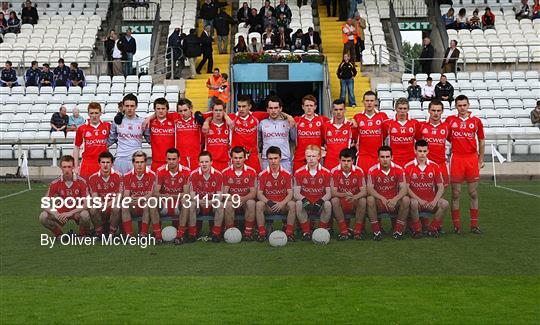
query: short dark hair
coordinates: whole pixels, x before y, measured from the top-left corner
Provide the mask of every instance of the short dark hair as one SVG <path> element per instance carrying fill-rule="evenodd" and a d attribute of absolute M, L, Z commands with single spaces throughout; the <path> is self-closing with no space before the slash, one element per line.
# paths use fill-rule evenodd
<path fill-rule="evenodd" d="M 122 104 L 126 104 L 124 103 L 129 100 L 131 101 L 135 101 L 135 104 L 138 105 L 138 98 L 132 93 L 128 93 L 130 94 L 125 95 L 122 100 Z"/>
<path fill-rule="evenodd" d="M 11 61 L 8 60 L 4 63 L 7 64 L 11 66 L 13 65 Z"/>
<path fill-rule="evenodd" d="M 331 103 L 334 105 L 341 105 L 343 104 L 344 106 L 345 102 L 343 99 L 342 99 L 336 99 Z"/>
<path fill-rule="evenodd" d="M 237 96 L 237 102 L 246 102 L 250 105 L 252 104 L 252 100 L 251 96 L 245 94 L 241 94 Z"/>
<path fill-rule="evenodd" d="M 153 106 L 154 110 L 156 109 L 156 105 L 165 105 L 167 107 L 167 111 L 169 108 L 169 104 L 167 100 L 165 98 L 161 97 L 154 100 Z"/>
<path fill-rule="evenodd" d="M 60 159 L 59 161 L 61 165 L 62 162 L 70 162 L 74 163 L 74 157 L 70 155 L 63 155 Z"/>
<path fill-rule="evenodd" d="M 266 107 L 268 107 L 268 103 L 271 102 L 278 102 L 280 107 L 283 107 L 283 103 L 282 99 L 278 96 L 277 95 L 273 95 L 269 97 L 266 102 Z"/>
<path fill-rule="evenodd" d="M 415 149 L 417 149 L 419 147 L 428 147 L 428 145 L 429 145 L 427 141 L 423 139 L 422 139 L 415 141 Z"/>
<path fill-rule="evenodd" d="M 78 63 L 76 62 L 71 62 L 71 64 L 70 65 L 76 69 L 78 68 Z"/>
<path fill-rule="evenodd" d="M 354 158 L 354 154 L 352 150 L 350 148 L 346 148 L 342 150 L 341 150 L 339 155 L 340 159 L 343 158 Z"/>
<path fill-rule="evenodd" d="M 212 160 L 212 156 L 210 152 L 205 150 L 206 151 L 201 151 L 198 156 L 198 158 L 200 158 L 204 156 L 208 156 L 210 159 L 211 160 Z"/>
<path fill-rule="evenodd" d="M 50 65 L 48 63 L 44 63 L 43 66 L 44 67 L 50 68 Z"/>
<path fill-rule="evenodd" d="M 217 70 L 219 73 L 220 71 L 220 69 L 216 67 L 216 69 L 215 67 L 213 71 L 215 72 Z"/>
<path fill-rule="evenodd" d="M 456 101 L 466 100 L 468 104 L 469 102 L 469 100 L 467 96 L 462 94 L 460 95 L 458 95 L 455 99 L 456 104 L 458 102 Z"/>
<path fill-rule="evenodd" d="M 376 99 L 378 98 L 376 93 L 370 90 L 366 91 L 363 95 L 363 100 L 364 100 L 366 96 L 375 96 L 375 100 Z"/>
<path fill-rule="evenodd" d="M 191 109 L 193 109 L 193 106 L 192 101 L 186 98 L 180 98 L 178 101 L 177 106 L 181 106 L 185 105 L 187 106 Z"/>
<path fill-rule="evenodd" d="M 392 156 L 392 148 L 390 146 L 384 145 L 380 147 L 379 146 L 377 153 L 378 151 L 378 155 L 383 151 L 389 151 Z"/>
<path fill-rule="evenodd" d="M 100 153 L 98 157 L 98 164 L 101 160 L 102 159 L 107 159 L 107 158 L 111 160 L 111 162 L 114 162 L 115 159 L 113 155 L 108 151 L 104 151 Z"/>
<path fill-rule="evenodd" d="M 170 154 L 175 154 L 179 157 L 180 155 L 179 150 L 173 147 L 168 149 L 167 148 L 166 154 L 172 153 Z"/>
<path fill-rule="evenodd" d="M 271 154 L 278 154 L 281 158 L 282 154 L 280 148 L 275 146 L 271 146 L 267 149 L 266 153 L 266 157 L 270 156 L 268 155 Z"/>
<path fill-rule="evenodd" d="M 58 63 L 65 63 L 64 59 L 62 58 L 61 57 L 58 61 Z"/>
<path fill-rule="evenodd" d="M 225 103 L 220 99 L 215 99 L 212 104 L 212 109 L 216 106 L 218 105 L 223 106 L 224 110 L 225 108 Z"/>
<path fill-rule="evenodd" d="M 247 156 L 247 152 L 245 148 L 241 146 L 236 146 L 232 148 L 230 152 L 231 158 L 233 153 L 243 153 L 245 158 Z"/>
<path fill-rule="evenodd" d="M 38 62 L 34 60 L 34 61 L 31 62 L 31 66 L 37 65 L 38 63 Z"/>
<path fill-rule="evenodd" d="M 441 106 L 444 111 L 444 106 L 442 102 L 439 100 L 435 99 L 430 102 L 428 107 L 428 111 L 430 110 L 432 106 Z"/>
<path fill-rule="evenodd" d="M 433 81 L 432 77 L 429 77 L 425 80 L 428 81 Z"/>
<path fill-rule="evenodd" d="M 228 79 L 228 74 L 224 73 L 223 74 L 222 72 L 221 77 L 226 80 Z"/>

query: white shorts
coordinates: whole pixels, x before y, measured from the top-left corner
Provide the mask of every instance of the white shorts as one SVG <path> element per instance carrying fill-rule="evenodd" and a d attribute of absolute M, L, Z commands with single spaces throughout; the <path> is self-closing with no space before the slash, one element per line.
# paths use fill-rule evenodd
<path fill-rule="evenodd" d="M 133 167 L 132 158 L 124 157 L 117 157 L 114 162 L 114 169 L 123 175 L 127 174 L 127 173 L 133 169 Z"/>

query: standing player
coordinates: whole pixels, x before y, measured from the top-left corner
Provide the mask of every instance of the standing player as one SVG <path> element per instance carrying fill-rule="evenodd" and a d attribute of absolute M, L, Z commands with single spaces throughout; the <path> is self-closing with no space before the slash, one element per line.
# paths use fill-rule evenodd
<path fill-rule="evenodd" d="M 371 167 L 368 172 L 368 177 L 367 186 L 369 195 L 367 199 L 368 214 L 374 235 L 373 240 L 382 240 L 382 234 L 377 217 L 378 213 L 397 213 L 397 219 L 394 225 L 393 234 L 393 238 L 398 239 L 404 239 L 403 232 L 409 211 L 410 200 L 407 194 L 407 186 L 404 171 L 402 167 L 392 162 L 392 149 L 388 146 L 383 146 L 378 149 L 379 163 Z"/>
<path fill-rule="evenodd" d="M 110 152 L 105 151 L 100 154 L 98 158 L 100 170 L 89 177 L 88 184 L 92 197 L 99 197 L 106 206 L 100 209 L 90 209 L 90 215 L 95 229 L 96 235 L 100 237 L 104 232 L 103 225 L 103 221 L 108 219 L 109 225 L 109 235 L 115 236 L 116 234 L 120 219 L 120 208 L 114 207 L 112 198 L 116 197 L 119 200 L 123 190 L 123 182 L 122 175 L 116 171 L 112 169 L 114 158 Z"/>
<path fill-rule="evenodd" d="M 215 99 L 212 104 L 212 123 L 211 121 L 208 132 L 206 135 L 205 150 L 211 153 L 213 162 L 212 164 L 214 168 L 221 172 L 229 166 L 229 153 L 230 131 L 226 122 L 225 121 L 225 105 L 221 100 Z"/>
<path fill-rule="evenodd" d="M 470 226 L 471 232 L 478 234 L 482 233 L 479 227 L 478 222 L 479 211 L 477 190 L 479 178 L 479 171 L 484 165 L 483 157 L 484 159 L 485 145 L 483 125 L 479 118 L 470 115 L 469 108 L 469 99 L 464 95 L 460 95 L 455 98 L 455 103 L 458 114 L 447 118 L 446 121 L 450 129 L 449 141 L 452 143 L 452 152 L 450 164 L 450 174 L 452 186 L 452 219 L 455 233 L 461 233 L 461 228 L 459 204 L 461 189 L 461 185 L 465 180 L 468 184 L 470 201 L 470 217 L 471 221 Z"/>
<path fill-rule="evenodd" d="M 175 125 L 175 147 L 180 151 L 180 163 L 193 171 L 199 167 L 198 158 L 201 151 L 201 144 L 203 143 L 203 139 L 201 129 L 201 121 L 196 119 L 193 114 L 193 107 L 192 102 L 188 99 L 179 99 L 177 106 L 177 113 L 172 113 L 171 116 L 173 118 Z"/>
<path fill-rule="evenodd" d="M 166 153 L 169 148 L 173 148 L 175 144 L 175 129 L 174 122 L 168 118 L 167 114 L 169 109 L 169 102 L 164 98 L 157 98 L 154 102 L 154 107 L 155 119 L 152 119 L 149 124 L 150 130 L 150 138 L 152 153 L 152 162 L 151 169 L 155 172 L 162 166 L 167 163 L 166 160 Z"/>
<path fill-rule="evenodd" d="M 332 208 L 330 200 L 331 198 L 331 176 L 330 172 L 319 164 L 321 156 L 321 151 L 320 147 L 313 145 L 309 145 L 306 149 L 305 153 L 307 164 L 296 171 L 294 176 L 295 180 L 294 193 L 296 201 L 296 213 L 303 233 L 302 240 L 311 240 L 311 226 L 309 218 L 310 215 L 320 215 L 319 227 L 326 229 L 330 227 L 329 223 L 331 216 Z"/>
<path fill-rule="evenodd" d="M 421 225 L 419 219 L 419 212 L 430 212 L 434 214 L 428 233 L 430 236 L 439 237 L 439 229 L 442 223 L 442 219 L 445 212 L 449 208 L 449 203 L 442 197 L 444 193 L 444 185 L 441 172 L 438 165 L 427 158 L 429 153 L 427 140 L 418 140 L 415 144 L 415 159 L 406 165 L 405 170 L 408 187 L 408 194 L 410 197 L 410 209 L 413 225 L 413 237 L 417 238 L 421 237 Z"/>
<path fill-rule="evenodd" d="M 402 167 L 409 162 L 414 159 L 414 144 L 416 132 L 419 123 L 416 120 L 408 118 L 409 104 L 407 98 L 399 98 L 395 104 L 395 108 L 396 114 L 395 119 L 385 121 L 383 124 L 383 136 L 384 138 L 388 137 L 389 141 L 388 140 L 389 145 L 392 149 L 393 155 L 393 162 Z"/>
<path fill-rule="evenodd" d="M 126 208 L 122 208 L 122 221 L 124 233 L 128 236 L 133 236 L 132 223 L 132 215 L 142 216 L 142 225 L 139 232 L 141 236 L 147 236 L 149 223 L 151 219 L 155 238 L 158 243 L 162 242 L 160 222 L 157 210 L 149 208 L 147 204 L 148 199 L 153 196 L 156 179 L 155 173 L 148 168 L 146 163 L 147 159 L 147 155 L 140 150 L 133 153 L 132 160 L 134 168 L 124 176 L 124 197 L 132 197 L 132 203 L 130 207 Z"/>
<path fill-rule="evenodd" d="M 332 170 L 332 177 L 333 181 L 332 190 L 332 198 L 331 202 L 333 211 L 339 225 L 340 233 L 337 240 L 344 240 L 348 239 L 348 228 L 345 219 L 345 214 L 354 214 L 356 222 L 354 230 L 354 238 L 358 240 L 363 238 L 364 220 L 366 212 L 366 202 L 367 192 L 364 174 L 360 167 L 354 166 L 353 153 L 350 149 L 343 149 L 340 153 L 340 164 Z"/>
<path fill-rule="evenodd" d="M 257 242 L 262 242 L 266 240 L 265 214 L 287 214 L 286 227 L 286 234 L 289 240 L 294 241 L 294 226 L 296 215 L 296 205 L 293 199 L 292 180 L 291 174 L 281 166 L 281 151 L 278 147 L 270 146 L 266 152 L 266 156 L 269 166 L 259 174 L 259 183 L 257 195 L 258 200 L 256 203 L 256 215 L 258 230 Z"/>
<path fill-rule="evenodd" d="M 257 174 L 255 170 L 245 164 L 247 152 L 243 147 L 238 146 L 231 149 L 231 157 L 232 165 L 227 168 L 223 171 L 224 185 L 223 194 L 238 195 L 240 198 L 240 206 L 235 209 L 232 200 L 228 200 L 226 205 L 224 218 L 225 222 L 225 230 L 234 227 L 235 211 L 239 210 L 243 210 L 245 219 L 244 239 L 248 241 L 253 241 L 252 233 L 255 222 L 255 212 L 256 184 Z"/>
<path fill-rule="evenodd" d="M 74 173 L 74 157 L 67 155 L 60 158 L 60 168 L 63 174 L 52 181 L 45 196 L 49 198 L 62 198 L 62 206 L 55 211 L 50 208 L 44 207 L 39 217 L 41 224 L 52 232 L 56 238 L 62 236 L 62 227 L 66 224 L 68 220 L 74 220 L 79 226 L 79 236 L 87 236 L 90 225 L 90 216 L 86 208 L 77 206 L 71 209 L 65 206 L 67 202 L 66 198 L 83 198 L 87 196 L 87 184 L 83 178 L 77 177 Z"/>
<path fill-rule="evenodd" d="M 187 207 L 185 195 L 189 195 L 189 182 L 190 170 L 186 167 L 179 164 L 179 153 L 176 148 L 172 147 L 166 151 L 166 157 L 167 163 L 159 168 L 157 172 L 157 182 L 155 188 L 154 194 L 159 200 L 161 210 L 160 212 L 161 216 L 169 216 L 174 218 L 173 224 L 178 228 L 175 244 L 179 245 L 184 243 L 185 228 L 188 221 L 189 209 Z M 196 234 L 195 222 L 190 219 L 189 232 L 189 241 L 194 241 Z"/>
<path fill-rule="evenodd" d="M 196 220 L 197 213 L 206 214 L 214 213 L 213 226 L 211 230 L 211 237 L 213 242 L 219 242 L 221 239 L 221 233 L 223 218 L 223 207 L 221 202 L 221 198 L 223 182 L 223 177 L 221 173 L 212 167 L 212 155 L 207 151 L 202 151 L 199 155 L 199 167 L 190 173 L 190 195 L 191 199 L 190 216 L 190 220 Z M 215 203 L 219 201 L 217 208 Z"/>
<path fill-rule="evenodd" d="M 306 165 L 305 154 L 305 150 L 308 145 L 315 145 L 322 148 L 323 138 L 323 126 L 329 119 L 325 116 L 321 116 L 315 113 L 317 106 L 317 99 L 312 95 L 307 95 L 302 98 L 302 108 L 304 112 L 303 116 L 295 117 L 296 127 L 292 134 L 293 134 L 293 139 L 296 143 L 296 147 L 293 164 L 293 170 L 296 170 Z"/>
<path fill-rule="evenodd" d="M 88 106 L 88 110 L 89 120 L 84 124 L 78 127 L 76 132 L 73 155 L 75 159 L 74 163 L 75 172 L 79 175 L 87 179 L 90 176 L 100 170 L 100 166 L 98 158 L 101 153 L 107 150 L 107 140 L 109 135 L 110 123 L 101 121 L 100 118 L 102 113 L 101 104 L 92 101 Z M 78 159 L 81 146 L 83 146 L 82 158 L 80 168 L 79 167 Z"/>
<path fill-rule="evenodd" d="M 363 113 L 359 113 L 354 116 L 354 119 L 358 127 L 358 138 L 357 145 L 358 149 L 357 158 L 357 165 L 366 171 L 378 162 L 378 156 L 377 149 L 383 145 L 383 134 L 382 127 L 384 121 L 388 120 L 386 113 L 376 111 L 377 99 L 377 95 L 371 91 L 367 91 L 363 96 L 363 102 L 365 109 Z"/>
<path fill-rule="evenodd" d="M 357 134 L 356 123 L 353 123 L 345 118 L 346 109 L 344 100 L 338 99 L 333 102 L 332 114 L 333 112 L 333 118 L 325 123 L 323 129 L 323 136 L 326 152 L 324 163 L 325 168 L 332 169 L 340 164 L 340 154 L 343 149 L 346 149 L 351 147 L 353 139 L 357 139 Z"/>

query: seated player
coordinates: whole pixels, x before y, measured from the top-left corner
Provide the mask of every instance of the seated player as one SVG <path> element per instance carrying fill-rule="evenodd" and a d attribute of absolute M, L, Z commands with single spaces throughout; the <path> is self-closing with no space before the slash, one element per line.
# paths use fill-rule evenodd
<path fill-rule="evenodd" d="M 230 166 L 223 171 L 224 185 L 223 193 L 231 195 L 226 204 L 224 217 L 226 230 L 234 226 L 235 212 L 244 211 L 245 227 L 243 237 L 245 241 L 253 241 L 252 233 L 255 222 L 255 199 L 257 194 L 256 189 L 256 184 L 257 174 L 255 170 L 245 164 L 247 156 L 247 151 L 242 147 L 238 146 L 231 149 L 231 156 L 232 166 Z M 240 197 L 240 206 L 235 209 L 232 204 L 238 199 L 232 200 L 232 195 L 236 195 Z"/>
<path fill-rule="evenodd" d="M 355 156 L 351 149 L 343 149 L 340 153 L 340 164 L 332 170 L 332 176 L 333 182 L 332 189 L 332 198 L 331 202 L 334 215 L 339 224 L 340 233 L 337 240 L 344 240 L 348 239 L 348 228 L 345 219 L 345 214 L 353 214 L 356 220 L 356 224 L 354 230 L 354 238 L 358 240 L 363 238 L 364 221 L 366 210 L 366 201 L 367 191 L 365 181 L 365 176 L 361 168 L 354 165 L 353 157 Z"/>
<path fill-rule="evenodd" d="M 166 151 L 166 159 L 167 163 L 159 168 L 157 172 L 157 181 L 154 194 L 159 200 L 160 216 L 168 216 L 173 218 L 173 223 L 177 229 L 177 235 L 174 241 L 176 245 L 180 245 L 184 243 L 185 228 L 188 222 L 189 210 L 186 203 L 186 195 L 189 195 L 189 182 L 190 170 L 186 167 L 179 164 L 179 152 L 176 148 L 172 147 Z M 196 231 L 195 220 L 189 220 L 189 242 L 195 241 L 196 237 Z"/>
<path fill-rule="evenodd" d="M 147 166 L 147 155 L 141 150 L 134 152 L 132 157 L 133 169 L 124 175 L 124 197 L 132 197 L 132 202 L 129 208 L 122 208 L 122 222 L 125 235 L 129 236 L 133 236 L 132 223 L 132 216 L 142 216 L 142 224 L 139 232 L 140 236 L 148 236 L 148 228 L 150 220 L 152 221 L 154 236 L 157 243 L 161 243 L 162 239 L 159 215 L 156 209 L 150 209 L 147 204 L 148 199 L 153 196 L 156 179 L 156 175 Z"/>
<path fill-rule="evenodd" d="M 294 194 L 296 201 L 296 211 L 297 217 L 303 232 L 302 240 L 311 240 L 311 226 L 309 218 L 310 215 L 320 215 L 319 228 L 329 228 L 332 209 L 330 200 L 331 198 L 331 176 L 330 172 L 319 164 L 321 157 L 321 148 L 315 145 L 307 145 L 305 153 L 307 164 L 295 172 L 295 181 Z"/>
<path fill-rule="evenodd" d="M 58 198 L 62 199 L 63 203 L 67 203 L 65 198 L 82 198 L 87 196 L 87 184 L 84 179 L 77 177 L 74 173 L 74 157 L 67 155 L 60 158 L 60 167 L 62 172 L 61 176 L 52 181 L 45 196 L 49 198 Z M 85 207 L 77 206 L 73 208 L 68 208 L 63 204 L 56 211 L 52 211 L 51 208 L 44 208 L 39 217 L 40 222 L 46 228 L 52 231 L 55 237 L 60 237 L 62 234 L 62 227 L 66 224 L 68 220 L 74 220 L 79 226 L 79 236 L 87 236 L 90 225 L 90 215 Z"/>
<path fill-rule="evenodd" d="M 397 214 L 397 219 L 394 225 L 393 236 L 396 239 L 404 239 L 403 232 L 409 211 L 410 200 L 407 194 L 407 189 L 404 171 L 402 167 L 392 162 L 392 149 L 388 146 L 381 146 L 378 150 L 378 157 L 379 163 L 373 166 L 369 169 L 367 183 L 368 192 L 367 203 L 368 214 L 374 235 L 373 240 L 382 240 L 382 234 L 377 217 L 379 213 L 386 213 Z"/>
<path fill-rule="evenodd" d="M 123 179 L 121 174 L 112 169 L 114 158 L 110 151 L 105 151 L 99 154 L 98 159 L 100 170 L 93 174 L 88 179 L 88 184 L 92 197 L 99 197 L 105 206 L 99 209 L 96 208 L 90 209 L 90 214 L 95 230 L 97 236 L 101 237 L 104 232 L 103 225 L 104 221 L 108 221 L 109 225 L 109 235 L 116 235 L 120 219 L 120 208 L 113 206 L 113 198 L 116 198 L 116 203 L 119 200 L 123 189 Z"/>
<path fill-rule="evenodd" d="M 431 224 L 429 225 L 428 236 L 439 237 L 439 229 L 442 223 L 442 219 L 445 212 L 449 208 L 449 203 L 442 197 L 444 193 L 444 182 L 442 174 L 438 165 L 426 158 L 429 152 L 428 147 L 428 142 L 424 140 L 418 140 L 415 144 L 415 152 L 416 158 L 405 166 L 405 170 L 408 187 L 408 194 L 410 197 L 410 212 L 413 224 L 413 237 L 417 238 L 421 237 L 421 225 L 419 219 L 419 212 L 430 212 L 434 214 Z"/>
<path fill-rule="evenodd" d="M 258 231 L 257 241 L 260 242 L 266 241 L 265 214 L 287 214 L 286 227 L 286 234 L 289 239 L 294 241 L 294 226 L 296 215 L 296 205 L 293 199 L 292 180 L 292 175 L 281 166 L 281 151 L 278 147 L 272 146 L 266 151 L 266 156 L 269 166 L 259 174 L 259 187 L 257 192 L 256 215 Z"/>
<path fill-rule="evenodd" d="M 190 173 L 190 194 L 191 200 L 190 215 L 190 219 L 196 219 L 197 214 L 213 214 L 214 218 L 210 236 L 213 242 L 219 242 L 221 239 L 221 233 L 223 218 L 223 207 L 221 203 L 221 198 L 223 181 L 223 177 L 221 173 L 212 167 L 212 155 L 207 151 L 202 151 L 199 155 L 199 167 Z M 214 198 L 217 198 L 218 203 Z"/>

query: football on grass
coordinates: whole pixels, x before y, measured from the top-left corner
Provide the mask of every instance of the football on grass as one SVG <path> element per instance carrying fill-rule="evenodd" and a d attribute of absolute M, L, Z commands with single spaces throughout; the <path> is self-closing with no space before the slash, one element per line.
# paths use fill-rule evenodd
<path fill-rule="evenodd" d="M 231 244 L 235 244 L 241 242 L 242 236 L 242 235 L 239 229 L 234 227 L 226 230 L 224 234 L 224 238 L 225 242 Z"/>
<path fill-rule="evenodd" d="M 270 235 L 268 241 L 269 239 L 269 244 L 274 247 L 278 247 L 285 246 L 287 243 L 287 236 L 283 231 L 279 230 L 274 230 Z"/>
<path fill-rule="evenodd" d="M 313 232 L 312 236 L 312 240 L 315 244 L 324 245 L 328 244 L 330 240 L 330 234 L 328 230 L 323 228 L 318 228 Z"/>
<path fill-rule="evenodd" d="M 162 234 L 163 241 L 168 242 L 172 242 L 175 238 L 177 233 L 177 229 L 175 227 L 171 226 L 168 226 L 164 228 L 163 227 Z"/>

